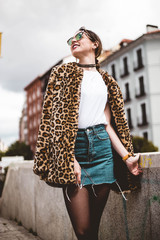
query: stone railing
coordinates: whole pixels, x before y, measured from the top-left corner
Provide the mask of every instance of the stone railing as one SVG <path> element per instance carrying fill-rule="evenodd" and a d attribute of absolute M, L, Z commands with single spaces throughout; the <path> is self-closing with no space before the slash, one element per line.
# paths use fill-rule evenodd
<path fill-rule="evenodd" d="M 62 193 L 62 189 L 49 187 L 45 182 L 40 180 L 32 171 L 33 161 L 25 161 L 21 163 L 10 166 L 7 175 L 2 195 L 0 199 L 0 215 L 6 218 L 14 219 L 22 223 L 23 226 L 36 233 L 44 240 L 74 240 L 76 239 L 65 207 Z M 133 193 L 125 194 L 127 201 L 123 199 L 121 194 L 117 194 L 111 190 L 102 218 L 100 227 L 99 238 L 101 240 L 151 240 L 160 239 L 160 222 L 159 218 L 160 214 L 160 152 L 148 153 L 142 154 L 140 163 L 143 169 L 142 184 L 141 190 Z"/>

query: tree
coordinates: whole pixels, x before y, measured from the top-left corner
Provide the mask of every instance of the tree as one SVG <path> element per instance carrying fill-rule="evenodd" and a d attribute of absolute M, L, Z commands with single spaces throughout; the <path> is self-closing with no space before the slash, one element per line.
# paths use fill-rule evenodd
<path fill-rule="evenodd" d="M 0 162 L 1 160 L 1 159 L 4 155 L 5 157 L 5 152 L 2 152 L 0 149 Z"/>
<path fill-rule="evenodd" d="M 150 152 L 154 152 L 158 151 L 158 147 L 154 146 L 154 145 L 150 140 L 149 142 L 146 138 L 135 136 L 133 137 L 132 138 L 134 150 L 135 153 Z"/>
<path fill-rule="evenodd" d="M 15 141 L 17 142 L 15 142 L 9 146 L 8 150 L 6 151 L 5 156 L 24 156 L 24 159 L 27 160 L 31 160 L 33 157 L 33 153 L 30 148 L 30 146 L 25 144 L 25 142 Z"/>

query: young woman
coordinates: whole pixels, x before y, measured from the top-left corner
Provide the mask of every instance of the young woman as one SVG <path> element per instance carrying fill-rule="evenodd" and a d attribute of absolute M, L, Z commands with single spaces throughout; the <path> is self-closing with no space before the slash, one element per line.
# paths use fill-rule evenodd
<path fill-rule="evenodd" d="M 115 80 L 101 69 L 100 69 L 97 58 L 101 55 L 102 46 L 100 38 L 93 32 L 82 27 L 68 41 L 72 54 L 75 58 L 79 59 L 79 63 L 70 63 L 55 67 L 52 70 L 48 84 L 44 100 L 41 122 L 38 137 L 33 170 L 35 174 L 39 175 L 41 179 L 51 186 L 63 187 L 64 198 L 69 215 L 76 235 L 78 239 L 93 240 L 98 240 L 98 232 L 101 216 L 109 195 L 110 190 L 113 185 L 117 185 L 122 194 L 121 188 L 124 190 L 135 190 L 138 184 L 137 177 L 142 171 L 138 165 L 139 154 L 134 156 L 130 134 L 124 112 L 124 105 L 122 95 L 120 89 Z M 115 150 L 119 154 L 115 158 L 113 155 Z"/>

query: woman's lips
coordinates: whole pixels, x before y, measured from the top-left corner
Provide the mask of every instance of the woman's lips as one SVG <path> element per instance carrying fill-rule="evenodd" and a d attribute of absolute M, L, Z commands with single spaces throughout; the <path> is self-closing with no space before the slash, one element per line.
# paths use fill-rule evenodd
<path fill-rule="evenodd" d="M 81 45 L 78 44 L 73 44 L 72 48 L 73 50 L 77 48 L 77 47 Z"/>

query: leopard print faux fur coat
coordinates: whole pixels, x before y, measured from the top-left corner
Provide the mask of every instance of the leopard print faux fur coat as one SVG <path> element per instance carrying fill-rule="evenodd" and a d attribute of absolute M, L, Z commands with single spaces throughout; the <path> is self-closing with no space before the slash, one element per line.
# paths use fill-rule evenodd
<path fill-rule="evenodd" d="M 43 180 L 48 184 L 52 186 L 63 186 L 69 184 L 74 184 L 76 181 L 74 173 L 74 149 L 77 131 L 78 131 L 78 116 L 80 99 L 81 89 L 81 83 L 83 76 L 83 69 L 77 66 L 78 65 L 74 62 L 53 67 L 52 69 L 48 83 L 43 103 L 42 116 L 38 136 L 35 156 L 34 161 L 33 172 L 39 176 L 41 180 Z M 124 111 L 124 104 L 121 91 L 116 81 L 106 72 L 99 68 L 98 70 L 108 88 L 108 100 L 110 105 L 112 116 L 112 123 L 115 129 L 115 130 L 124 146 L 128 151 L 133 154 L 133 148 L 129 130 Z M 131 174 L 122 160 L 119 155 L 115 155 L 114 149 L 113 151 L 114 155 L 115 175 L 123 190 L 135 190 L 139 184 L 136 177 Z M 113 185 L 113 190 L 117 191 L 118 189 Z"/>

